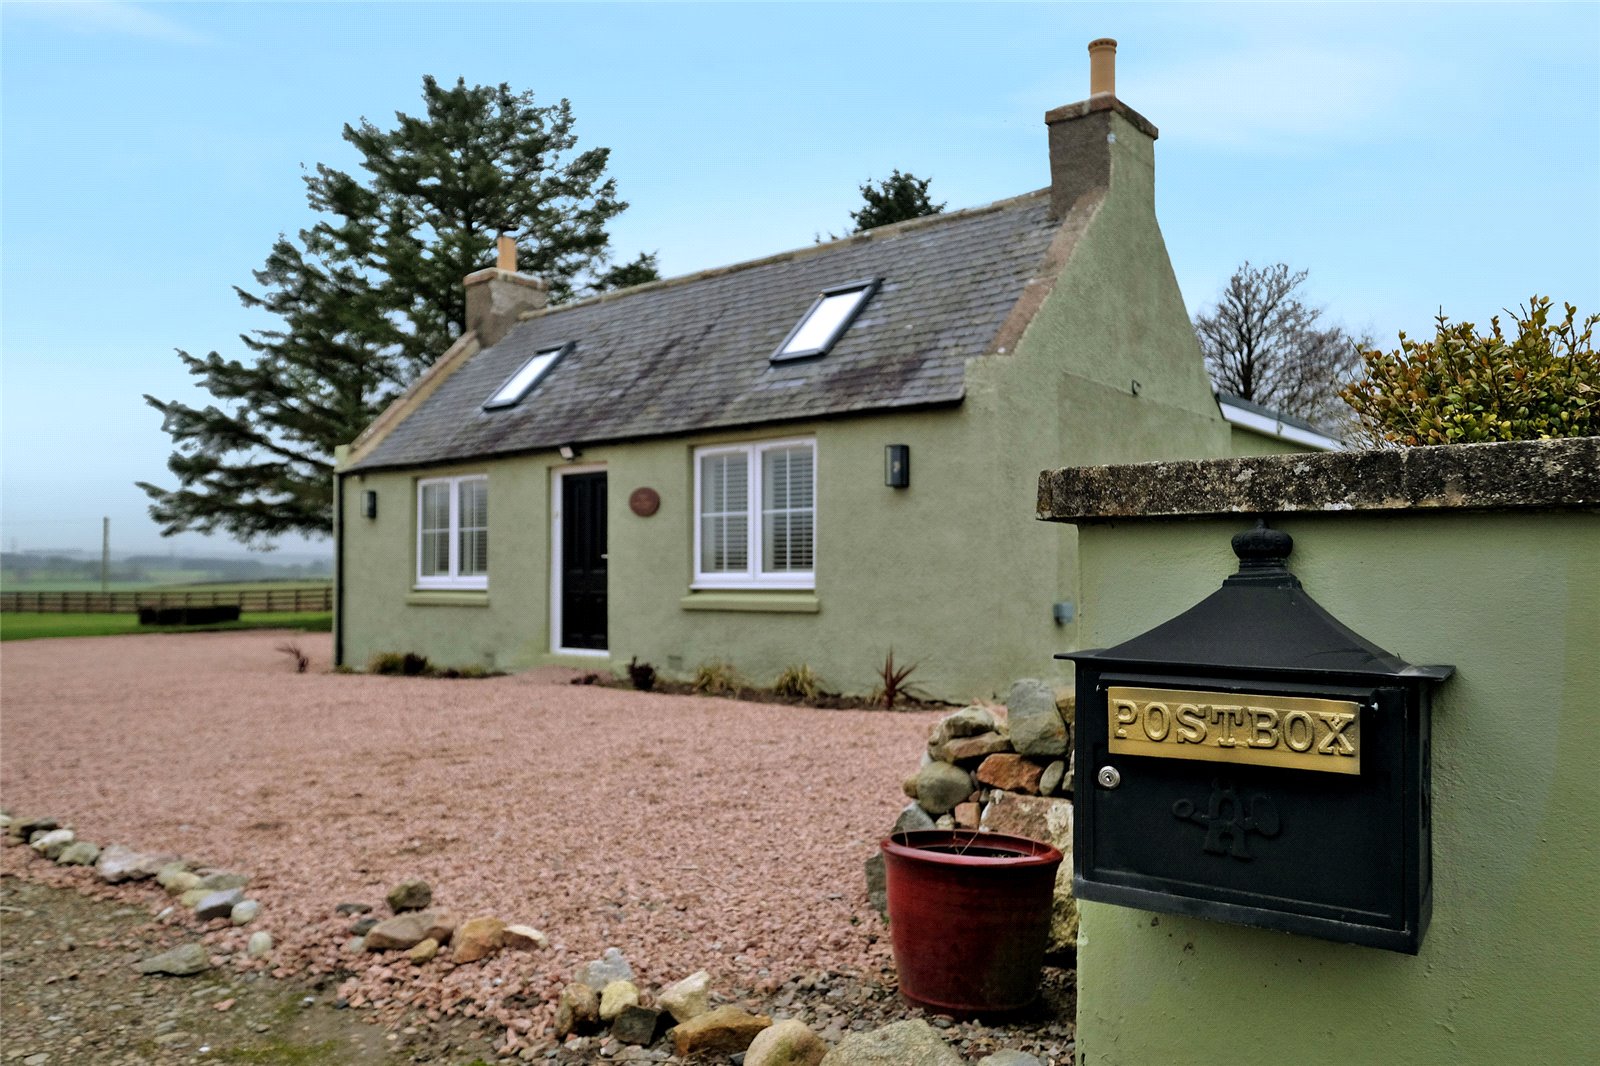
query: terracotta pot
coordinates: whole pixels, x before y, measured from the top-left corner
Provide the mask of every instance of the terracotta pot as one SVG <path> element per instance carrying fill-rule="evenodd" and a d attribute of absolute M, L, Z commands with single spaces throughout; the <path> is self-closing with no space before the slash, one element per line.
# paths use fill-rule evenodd
<path fill-rule="evenodd" d="M 1048 844 L 1010 835 L 962 830 L 926 830 L 895 833 L 883 842 L 891 936 L 902 995 L 914 1003 L 943 1012 L 967 1015 L 1004 1013 L 1025 1007 L 1036 998 L 1047 940 L 1056 875 L 1063 853 Z"/>

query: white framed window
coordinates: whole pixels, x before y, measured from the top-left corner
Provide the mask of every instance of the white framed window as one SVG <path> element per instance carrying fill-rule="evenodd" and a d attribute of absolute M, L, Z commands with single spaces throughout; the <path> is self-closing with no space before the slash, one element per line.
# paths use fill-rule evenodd
<path fill-rule="evenodd" d="M 708 446 L 694 450 L 695 522 L 693 588 L 787 588 L 808 589 L 815 588 L 815 549 L 816 445 L 814 439 L 792 439 L 748 444 Z"/>
<path fill-rule="evenodd" d="M 454 477 L 422 479 L 417 482 L 417 559 L 416 588 L 486 589 L 488 569 L 488 491 L 486 474 Z"/>

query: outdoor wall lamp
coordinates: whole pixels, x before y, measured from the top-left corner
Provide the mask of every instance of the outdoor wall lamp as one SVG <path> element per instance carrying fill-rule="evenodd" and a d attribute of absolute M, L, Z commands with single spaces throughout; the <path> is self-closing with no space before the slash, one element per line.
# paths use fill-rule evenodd
<path fill-rule="evenodd" d="M 375 519 L 377 515 L 377 494 L 375 490 L 363 490 L 362 495 L 361 514 L 368 519 Z"/>
<path fill-rule="evenodd" d="M 892 444 L 885 447 L 885 485 L 894 488 L 907 488 L 909 484 L 909 446 L 904 444 Z"/>
<path fill-rule="evenodd" d="M 581 451 L 575 444 L 564 444 L 559 447 L 558 451 L 560 456 L 563 460 L 570 461 L 574 460 L 581 455 Z"/>

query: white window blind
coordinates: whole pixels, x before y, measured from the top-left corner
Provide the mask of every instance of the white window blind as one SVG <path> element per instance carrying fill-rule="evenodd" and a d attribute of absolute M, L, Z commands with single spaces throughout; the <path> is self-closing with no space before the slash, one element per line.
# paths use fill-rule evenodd
<path fill-rule="evenodd" d="M 418 481 L 417 558 L 416 586 L 420 588 L 486 588 L 488 565 L 488 501 L 487 478 L 482 475 L 428 479 Z"/>
<path fill-rule="evenodd" d="M 815 556 L 815 441 L 792 440 L 766 443 L 699 448 L 695 460 L 696 528 L 694 586 L 709 588 L 814 588 Z"/>

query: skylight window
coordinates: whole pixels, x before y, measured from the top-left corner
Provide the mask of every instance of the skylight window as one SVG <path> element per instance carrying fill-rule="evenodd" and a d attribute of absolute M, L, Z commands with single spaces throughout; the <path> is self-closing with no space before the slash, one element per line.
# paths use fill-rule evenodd
<path fill-rule="evenodd" d="M 520 402 L 549 370 L 573 345 L 568 344 L 542 349 L 522 365 L 483 405 L 485 409 L 491 409 L 512 406 Z"/>
<path fill-rule="evenodd" d="M 770 357 L 773 362 L 825 355 L 852 322 L 880 285 L 879 278 L 826 289 L 819 295 L 806 314 Z"/>

